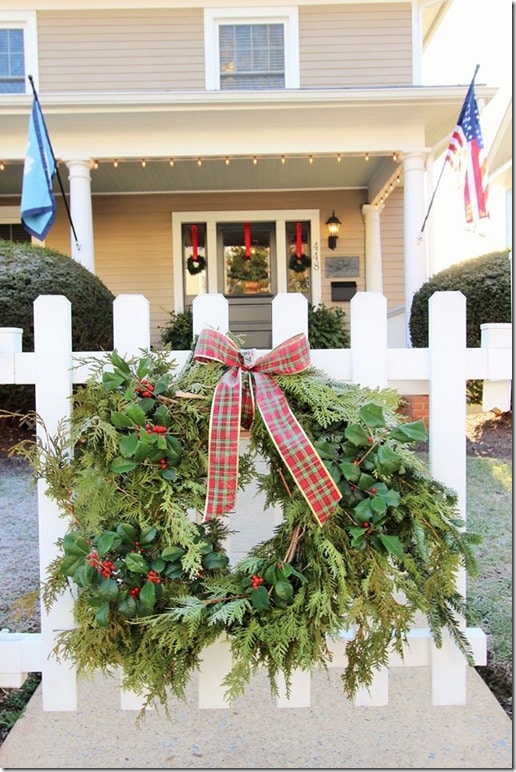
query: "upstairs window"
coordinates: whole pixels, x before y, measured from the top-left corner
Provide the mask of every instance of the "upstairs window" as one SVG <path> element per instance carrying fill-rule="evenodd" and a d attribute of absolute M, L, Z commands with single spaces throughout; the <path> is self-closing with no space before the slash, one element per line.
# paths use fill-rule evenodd
<path fill-rule="evenodd" d="M 229 89 L 272 89 L 285 87 L 285 68 L 284 29 L 282 24 L 234 24 L 219 26 L 220 89 L 224 90 Z"/>
<path fill-rule="evenodd" d="M 23 30 L 19 28 L 13 28 L 11 29 L 0 29 L 0 91 L 3 93 L 25 93 L 25 73 L 24 50 Z"/>
<path fill-rule="evenodd" d="M 216 90 L 257 90 L 299 88 L 299 49 L 297 8 L 268 9 L 261 17 L 255 8 L 237 9 L 204 10 L 205 26 L 206 88 Z"/>
<path fill-rule="evenodd" d="M 38 80 L 37 53 L 36 16 L 34 12 L 0 12 L 0 93 L 7 94 L 25 94 L 32 91 L 26 75 L 32 75 L 37 87 Z"/>

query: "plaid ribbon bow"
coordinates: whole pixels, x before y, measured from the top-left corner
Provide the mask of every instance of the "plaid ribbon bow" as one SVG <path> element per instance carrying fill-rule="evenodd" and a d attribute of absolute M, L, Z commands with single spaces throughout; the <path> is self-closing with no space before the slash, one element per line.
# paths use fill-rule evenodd
<path fill-rule="evenodd" d="M 207 494 L 204 520 L 229 512 L 234 507 L 237 487 L 240 427 L 249 428 L 254 416 L 254 404 L 258 407 L 266 427 L 278 451 L 318 521 L 322 525 L 341 497 L 340 491 L 299 423 L 293 414 L 283 393 L 273 378 L 273 374 L 287 375 L 302 372 L 310 365 L 309 346 L 305 334 L 295 335 L 252 364 L 246 363 L 246 356 L 240 352 L 228 337 L 215 330 L 202 329 L 194 353 L 195 361 L 202 363 L 217 361 L 229 367 L 216 386 L 211 409 L 209 443 Z M 244 384 L 242 378 L 243 371 L 250 375 Z"/>

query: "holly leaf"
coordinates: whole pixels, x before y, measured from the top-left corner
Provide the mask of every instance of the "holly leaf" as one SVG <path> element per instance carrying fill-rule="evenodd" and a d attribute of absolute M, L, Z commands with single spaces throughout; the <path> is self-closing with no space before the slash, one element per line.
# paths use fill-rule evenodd
<path fill-rule="evenodd" d="M 129 416 L 122 412 L 112 411 L 111 413 L 110 420 L 111 424 L 117 428 L 132 428 L 134 425 L 134 423 Z"/>
<path fill-rule="evenodd" d="M 126 408 L 125 412 L 132 420 L 134 424 L 141 425 L 145 423 L 146 419 L 146 415 L 143 409 L 139 405 L 133 404 Z"/>
<path fill-rule="evenodd" d="M 228 557 L 222 553 L 214 552 L 212 551 L 203 557 L 202 562 L 203 567 L 207 570 L 212 570 L 224 568 L 226 567 L 229 561 Z"/>
<path fill-rule="evenodd" d="M 112 471 L 118 474 L 122 474 L 134 470 L 138 465 L 136 462 L 128 460 L 122 457 L 116 457 L 112 462 L 110 467 Z"/>
<path fill-rule="evenodd" d="M 170 426 L 172 422 L 168 409 L 162 403 L 156 410 L 154 414 L 154 419 L 155 423 L 168 427 Z"/>
<path fill-rule="evenodd" d="M 389 475 L 398 470 L 402 463 L 402 460 L 394 450 L 386 445 L 380 445 L 377 450 L 376 457 L 376 469 L 383 474 Z"/>
<path fill-rule="evenodd" d="M 369 439 L 369 433 L 359 424 L 349 424 L 346 428 L 344 433 L 347 440 L 356 446 L 367 446 L 370 444 Z"/>
<path fill-rule="evenodd" d="M 97 589 L 97 592 L 100 599 L 105 602 L 109 602 L 117 598 L 119 591 L 118 584 L 113 578 L 106 579 L 108 578 L 102 580 Z"/>
<path fill-rule="evenodd" d="M 340 468 L 346 479 L 352 482 L 356 482 L 360 477 L 361 473 L 360 466 L 351 462 L 343 462 L 340 464 Z"/>
<path fill-rule="evenodd" d="M 70 555 L 61 559 L 59 566 L 59 571 L 62 575 L 66 576 L 73 577 L 79 568 L 84 565 L 84 556 L 79 557 L 74 555 Z"/>
<path fill-rule="evenodd" d="M 116 531 L 122 538 L 125 543 L 134 543 L 136 536 L 136 531 L 135 527 L 130 524 L 126 523 L 121 523 L 117 525 Z"/>
<path fill-rule="evenodd" d="M 403 557 L 403 547 L 400 541 L 397 536 L 390 535 L 384 534 L 378 534 L 378 537 L 382 544 L 389 553 L 399 558 Z"/>
<path fill-rule="evenodd" d="M 128 364 L 125 360 L 121 358 L 115 348 L 112 353 L 110 358 L 113 365 L 124 373 L 130 374 L 130 369 Z"/>
<path fill-rule="evenodd" d="M 177 473 L 176 469 L 174 468 L 172 469 L 165 469 L 161 471 L 161 476 L 166 480 L 171 481 L 175 480 Z"/>
<path fill-rule="evenodd" d="M 391 437 L 401 442 L 422 442 L 428 440 L 428 433 L 425 424 L 422 420 L 401 424 L 392 430 L 390 434 Z"/>
<path fill-rule="evenodd" d="M 119 444 L 121 455 L 126 458 L 129 458 L 133 456 L 139 443 L 138 438 L 136 434 L 132 434 L 127 436 L 122 437 Z"/>
<path fill-rule="evenodd" d="M 368 474 L 362 473 L 360 476 L 358 483 L 358 487 L 362 490 L 368 490 L 375 485 L 376 481 L 375 478 Z"/>
<path fill-rule="evenodd" d="M 373 513 L 371 506 L 371 502 L 369 498 L 361 500 L 353 509 L 353 516 L 359 523 L 368 522 L 372 519 Z"/>
<path fill-rule="evenodd" d="M 139 594 L 139 599 L 142 605 L 149 609 L 153 609 L 156 599 L 156 588 L 154 582 L 146 582 L 143 586 Z"/>
<path fill-rule="evenodd" d="M 139 538 L 140 545 L 147 545 L 151 543 L 155 538 L 157 533 L 156 528 L 152 526 L 149 526 L 142 529 L 140 539 Z"/>
<path fill-rule="evenodd" d="M 163 549 L 161 555 L 162 559 L 174 562 L 182 557 L 186 552 L 182 547 L 176 546 L 171 546 Z"/>
<path fill-rule="evenodd" d="M 378 495 L 374 495 L 371 500 L 371 507 L 374 512 L 378 514 L 383 514 L 387 509 L 387 504 L 384 498 Z"/>
<path fill-rule="evenodd" d="M 106 555 L 112 547 L 114 541 L 117 536 L 115 532 L 110 531 L 106 531 L 101 534 L 96 540 L 96 546 L 99 557 L 102 557 Z"/>
<path fill-rule="evenodd" d="M 150 360 L 149 357 L 144 357 L 139 360 L 136 371 L 136 375 L 140 380 L 146 376 L 148 372 Z"/>
<path fill-rule="evenodd" d="M 155 399 L 146 397 L 138 400 L 138 407 L 146 414 L 150 413 L 153 408 L 154 408 L 155 404 Z"/>
<path fill-rule="evenodd" d="M 368 403 L 359 409 L 359 413 L 360 417 L 369 428 L 380 428 L 385 427 L 386 423 L 382 407 L 373 403 Z"/>
<path fill-rule="evenodd" d="M 62 546 L 66 555 L 71 555 L 84 557 L 90 553 L 90 546 L 85 538 L 77 534 L 69 533 L 64 536 Z"/>
<path fill-rule="evenodd" d="M 109 611 L 110 610 L 109 603 L 104 603 L 98 610 L 95 615 L 95 619 L 101 627 L 107 627 L 108 623 Z"/>
<path fill-rule="evenodd" d="M 250 594 L 250 600 L 253 607 L 257 610 L 266 610 L 269 606 L 270 600 L 268 592 L 265 587 L 261 586 L 253 590 Z"/>
<path fill-rule="evenodd" d="M 120 600 L 119 599 L 117 606 L 120 613 L 129 618 L 135 617 L 137 610 L 137 605 L 136 601 L 133 597 L 129 596 L 125 598 Z"/>
<path fill-rule="evenodd" d="M 274 594 L 276 598 L 282 601 L 290 601 L 292 598 L 294 593 L 294 589 L 291 583 L 287 581 L 279 581 L 274 584 Z"/>
<path fill-rule="evenodd" d="M 134 573 L 148 573 L 149 567 L 147 563 L 140 553 L 132 552 L 128 552 L 125 557 L 125 564 L 128 570 Z"/>

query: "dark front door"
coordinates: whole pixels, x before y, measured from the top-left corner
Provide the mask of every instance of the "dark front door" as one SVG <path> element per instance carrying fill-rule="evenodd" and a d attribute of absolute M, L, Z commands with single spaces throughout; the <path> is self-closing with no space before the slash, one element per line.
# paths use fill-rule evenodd
<path fill-rule="evenodd" d="M 229 330 L 239 337 L 243 348 L 252 348 L 267 349 L 272 347 L 272 300 L 276 291 L 276 253 L 275 224 L 271 222 L 231 222 L 217 224 L 217 244 L 220 276 L 222 285 L 220 290 L 228 300 L 229 308 Z"/>

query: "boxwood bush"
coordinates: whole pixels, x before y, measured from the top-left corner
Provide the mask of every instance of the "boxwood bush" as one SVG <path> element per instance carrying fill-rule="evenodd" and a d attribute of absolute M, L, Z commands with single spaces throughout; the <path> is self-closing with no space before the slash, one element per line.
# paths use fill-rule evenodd
<path fill-rule="evenodd" d="M 415 293 L 411 306 L 409 327 L 412 345 L 416 347 L 428 347 L 428 300 L 435 291 L 461 291 L 466 298 L 467 347 L 480 347 L 481 335 L 480 325 L 484 323 L 505 323 L 511 321 L 511 268 L 508 250 L 490 253 L 458 263 L 436 274 Z"/>
<path fill-rule="evenodd" d="M 95 351 L 110 350 L 113 344 L 112 331 L 112 305 L 115 297 L 96 275 L 69 257 L 54 250 L 0 239 L 0 327 L 18 327 L 23 329 L 23 351 L 34 351 L 33 301 L 40 295 L 64 295 L 71 302 L 72 318 L 72 346 L 74 351 Z M 25 413 L 34 409 L 34 386 L 20 386 L 0 385 L 0 405 L 3 409 Z"/>
<path fill-rule="evenodd" d="M 416 347 L 428 347 L 428 301 L 435 291 L 461 291 L 466 298 L 466 323 L 467 347 L 479 347 L 481 342 L 481 323 L 511 323 L 511 263 L 508 250 L 490 253 L 458 263 L 436 274 L 415 293 L 411 307 L 409 326 L 412 345 Z M 470 380 L 467 384 L 467 397 L 469 402 L 476 403 L 481 402 L 482 388 L 482 381 Z"/>

